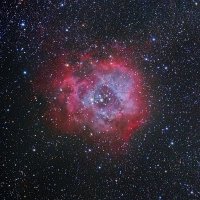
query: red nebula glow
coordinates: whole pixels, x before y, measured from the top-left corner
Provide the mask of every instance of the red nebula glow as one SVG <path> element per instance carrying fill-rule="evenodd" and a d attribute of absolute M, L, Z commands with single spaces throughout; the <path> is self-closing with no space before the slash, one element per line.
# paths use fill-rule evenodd
<path fill-rule="evenodd" d="M 143 125 L 147 118 L 148 111 L 145 102 L 142 79 L 141 75 L 130 57 L 127 50 L 118 48 L 113 48 L 105 53 L 101 53 L 96 50 L 92 52 L 88 52 L 79 56 L 75 55 L 76 59 L 72 59 L 73 56 L 64 56 L 65 60 L 60 59 L 56 66 L 53 66 L 53 72 L 49 72 L 43 73 L 42 81 L 40 81 L 40 89 L 46 96 L 48 100 L 48 107 L 45 114 L 45 118 L 50 122 L 51 126 L 63 133 L 81 135 L 86 137 L 86 135 L 93 140 L 111 141 L 120 140 L 125 141 L 129 140 L 130 136 L 135 133 L 137 129 Z M 44 77 L 48 75 L 49 79 Z"/>

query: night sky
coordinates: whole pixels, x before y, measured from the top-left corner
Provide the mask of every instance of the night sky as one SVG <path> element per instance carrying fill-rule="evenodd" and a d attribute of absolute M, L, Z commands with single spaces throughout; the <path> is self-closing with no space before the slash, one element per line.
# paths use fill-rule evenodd
<path fill-rule="evenodd" d="M 40 200 L 45 199 L 54 200 L 113 200 L 117 199 L 130 200 L 177 200 L 200 199 L 200 77 L 199 73 L 200 65 L 200 0 L 165 1 L 135 0 L 114 0 L 62 0 L 18 0 L 12 1 L 2 0 L 0 4 L 0 50 L 1 70 L 0 78 L 1 84 L 1 132 L 0 147 L 1 151 L 0 166 L 0 199 L 10 200 L 31 199 Z M 76 90 L 82 83 L 83 89 L 77 98 Z M 122 86 L 126 94 L 118 92 Z M 101 88 L 104 79 L 109 80 Z M 68 88 L 69 84 L 74 83 L 73 88 Z M 115 87 L 114 83 L 119 83 L 119 87 Z M 124 139 L 128 132 L 130 137 Z M 89 97 L 94 94 L 94 100 Z M 94 103 L 88 102 L 88 97 Z M 96 98 L 96 93 L 100 99 Z"/>

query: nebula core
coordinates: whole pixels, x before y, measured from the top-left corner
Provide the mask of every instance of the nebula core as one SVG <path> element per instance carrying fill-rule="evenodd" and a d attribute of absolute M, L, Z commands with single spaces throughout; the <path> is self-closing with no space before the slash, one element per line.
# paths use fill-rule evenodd
<path fill-rule="evenodd" d="M 130 136 L 135 133 L 137 129 L 141 127 L 147 119 L 148 111 L 145 101 L 145 93 L 143 87 L 143 79 L 136 65 L 133 61 L 133 55 L 129 55 L 129 51 L 118 47 L 113 49 L 113 47 L 108 50 L 100 51 L 96 50 L 81 54 L 82 53 L 76 54 L 75 58 L 72 56 L 62 56 L 66 59 L 60 59 L 53 68 L 53 73 L 48 72 L 50 79 L 42 78 L 42 90 L 48 98 L 48 107 L 45 113 L 45 117 L 52 127 L 66 134 L 86 135 L 90 138 L 110 141 L 121 140 L 125 141 L 129 140 Z"/>

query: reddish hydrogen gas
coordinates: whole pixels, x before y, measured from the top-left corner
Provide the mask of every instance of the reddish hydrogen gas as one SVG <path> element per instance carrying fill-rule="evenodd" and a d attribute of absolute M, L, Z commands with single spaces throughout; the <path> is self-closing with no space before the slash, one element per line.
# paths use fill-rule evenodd
<path fill-rule="evenodd" d="M 50 64 L 49 71 L 43 72 L 39 83 L 41 92 L 47 97 L 47 108 L 44 115 L 45 118 L 53 128 L 65 134 L 74 134 L 92 138 L 100 140 L 105 140 L 109 141 L 120 140 L 127 141 L 133 133 L 145 123 L 148 114 L 148 110 L 145 101 L 146 95 L 143 88 L 143 79 L 132 57 L 126 49 L 115 48 L 111 48 L 110 51 L 93 51 L 74 56 L 64 55 L 65 59 L 61 59 L 55 64 Z"/>

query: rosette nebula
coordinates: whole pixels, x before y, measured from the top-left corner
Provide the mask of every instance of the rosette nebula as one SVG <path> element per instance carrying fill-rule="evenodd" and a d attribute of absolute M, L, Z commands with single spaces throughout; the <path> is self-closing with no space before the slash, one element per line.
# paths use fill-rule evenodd
<path fill-rule="evenodd" d="M 63 133 L 81 135 L 87 137 L 104 141 L 116 141 L 118 140 L 127 141 L 133 133 L 145 123 L 148 111 L 145 101 L 146 96 L 143 87 L 143 80 L 137 66 L 133 61 L 133 56 L 129 55 L 125 49 L 114 48 L 109 52 L 100 53 L 97 51 L 89 52 L 74 56 L 64 55 L 65 59 L 61 58 L 56 64 L 52 64 L 53 72 L 47 72 L 49 79 L 43 77 L 43 85 L 42 89 L 48 99 L 48 107 L 45 113 L 45 119 L 50 122 L 51 126 Z"/>

